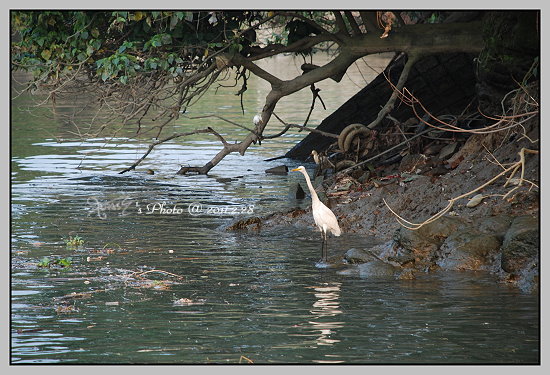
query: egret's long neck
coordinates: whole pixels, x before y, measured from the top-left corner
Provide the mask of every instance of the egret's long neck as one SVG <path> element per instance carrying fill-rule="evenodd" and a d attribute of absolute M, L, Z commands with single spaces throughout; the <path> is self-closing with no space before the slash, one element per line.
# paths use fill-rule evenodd
<path fill-rule="evenodd" d="M 312 200 L 318 200 L 318 197 L 316 192 L 312 184 L 309 176 L 307 172 L 305 171 L 302 172 L 305 178 L 312 197 Z"/>

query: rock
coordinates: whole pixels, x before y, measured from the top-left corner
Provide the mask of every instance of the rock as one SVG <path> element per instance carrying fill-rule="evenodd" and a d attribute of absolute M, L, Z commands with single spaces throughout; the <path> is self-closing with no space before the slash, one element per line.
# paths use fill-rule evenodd
<path fill-rule="evenodd" d="M 428 244 L 434 244 L 439 247 L 447 237 L 458 229 L 467 225 L 462 219 L 448 216 L 443 216 L 435 221 L 424 226 L 417 230 L 412 230 L 402 227 L 399 228 L 394 235 L 394 240 L 401 246 L 407 249 L 412 250 L 420 248 Z"/>
<path fill-rule="evenodd" d="M 238 221 L 227 227 L 228 232 L 229 231 L 240 230 L 260 230 L 262 223 L 262 219 L 258 217 L 250 217 Z"/>
<path fill-rule="evenodd" d="M 300 183 L 296 182 L 290 186 L 288 196 L 289 199 L 304 199 L 306 195 L 305 192 L 301 186 Z"/>
<path fill-rule="evenodd" d="M 271 168 L 265 170 L 266 173 L 274 174 L 285 175 L 288 173 L 288 168 L 286 165 L 283 165 L 279 166 Z"/>
<path fill-rule="evenodd" d="M 390 256 L 386 259 L 390 262 L 396 263 L 402 267 L 409 267 L 414 266 L 415 258 L 411 256 L 408 256 L 402 255 L 400 256 Z"/>
<path fill-rule="evenodd" d="M 405 269 L 398 275 L 397 279 L 402 280 L 412 280 L 417 279 L 413 270 L 409 268 L 410 269 Z"/>
<path fill-rule="evenodd" d="M 458 146 L 458 143 L 454 142 L 456 143 L 453 143 L 449 144 L 442 148 L 438 156 L 439 161 L 440 160 L 444 160 L 448 158 L 453 154 L 455 153 Z"/>
<path fill-rule="evenodd" d="M 468 226 L 462 219 L 448 216 L 443 216 L 437 220 L 418 229 L 413 231 L 401 226 L 395 233 L 393 238 L 398 248 L 398 252 L 392 256 L 414 258 L 415 267 L 425 269 L 433 264 L 432 260 L 439 248 L 448 236 L 455 232 L 460 228 Z"/>
<path fill-rule="evenodd" d="M 336 274 L 344 276 L 358 276 L 359 272 L 357 266 L 352 266 L 354 267 L 351 267 L 336 271 Z"/>
<path fill-rule="evenodd" d="M 502 239 L 510 226 L 513 220 L 512 216 L 502 215 L 497 216 L 491 216 L 483 218 L 477 221 L 476 226 L 477 230 L 483 233 L 488 233 L 493 234 L 497 236 Z"/>
<path fill-rule="evenodd" d="M 379 260 L 375 260 L 365 263 L 361 264 L 357 266 L 359 274 L 359 277 L 364 278 L 394 277 L 397 270 L 397 268 L 389 264 L 383 262 Z"/>
<path fill-rule="evenodd" d="M 485 197 L 483 194 L 478 194 L 473 197 L 467 202 L 466 207 L 471 208 L 473 208 L 480 204 Z"/>
<path fill-rule="evenodd" d="M 345 254 L 344 257 L 348 262 L 353 264 L 358 263 L 363 263 L 375 260 L 378 260 L 374 256 L 367 251 L 359 249 L 354 248 L 350 248 Z"/>
<path fill-rule="evenodd" d="M 470 136 L 460 150 L 447 160 L 447 162 L 452 169 L 454 169 L 459 165 L 461 161 L 470 157 L 478 153 L 482 148 L 482 144 L 484 144 L 484 134 L 475 134 Z"/>
<path fill-rule="evenodd" d="M 531 293 L 536 292 L 539 288 L 539 278 L 538 259 L 534 259 L 526 264 L 520 272 L 517 279 L 516 284 L 521 291 L 527 293 Z"/>
<path fill-rule="evenodd" d="M 498 236 L 482 233 L 468 228 L 453 233 L 445 240 L 437 254 L 436 264 L 443 269 L 448 270 L 490 270 L 499 254 L 499 250 L 501 245 L 501 241 Z"/>
<path fill-rule="evenodd" d="M 524 266 L 535 258 L 538 258 L 539 250 L 540 232 L 538 222 L 538 218 L 530 216 L 520 216 L 515 218 L 505 235 L 502 247 L 502 253 L 501 266 L 504 271 L 511 273 L 518 273 Z"/>

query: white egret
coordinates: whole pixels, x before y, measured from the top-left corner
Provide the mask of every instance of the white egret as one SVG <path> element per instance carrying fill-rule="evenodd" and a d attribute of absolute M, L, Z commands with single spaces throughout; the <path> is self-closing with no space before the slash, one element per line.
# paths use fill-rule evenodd
<path fill-rule="evenodd" d="M 328 232 L 332 233 L 335 236 L 341 236 L 341 231 L 336 216 L 329 208 L 320 201 L 314 188 L 307 172 L 303 166 L 290 170 L 292 171 L 300 171 L 304 176 L 310 192 L 312 200 L 312 210 L 314 221 L 321 233 L 322 237 L 322 258 L 321 260 L 326 262 L 328 259 L 328 255 L 327 242 Z"/>

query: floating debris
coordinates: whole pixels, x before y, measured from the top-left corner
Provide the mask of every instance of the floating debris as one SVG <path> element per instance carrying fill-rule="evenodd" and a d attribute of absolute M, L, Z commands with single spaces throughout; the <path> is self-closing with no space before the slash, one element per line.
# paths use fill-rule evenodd
<path fill-rule="evenodd" d="M 188 298 L 181 298 L 173 302 L 173 306 L 186 306 L 197 305 L 201 305 L 205 304 L 206 300 L 204 299 L 192 300 Z"/>

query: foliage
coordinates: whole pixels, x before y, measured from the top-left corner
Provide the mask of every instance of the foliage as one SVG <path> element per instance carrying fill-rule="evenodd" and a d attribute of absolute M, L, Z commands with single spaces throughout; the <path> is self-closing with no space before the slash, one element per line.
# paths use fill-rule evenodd
<path fill-rule="evenodd" d="M 317 98 L 322 102 L 314 83 L 330 78 L 338 82 L 352 63 L 366 55 L 391 51 L 416 55 L 441 51 L 479 52 L 480 47 L 479 24 L 440 25 L 451 12 L 325 11 L 225 11 L 14 11 L 10 12 L 13 35 L 11 50 L 12 68 L 33 72 L 33 80 L 24 90 L 45 92 L 47 96 L 40 104 L 51 102 L 55 107 L 56 98 L 64 95 L 73 100 L 77 96 L 86 96 L 87 102 L 73 113 L 96 112 L 91 121 L 103 121 L 100 127 L 76 125 L 78 135 L 84 138 L 99 136 L 111 122 L 117 121 L 115 133 L 130 125 L 137 135 L 154 139 L 144 155 L 122 173 L 132 170 L 158 145 L 176 138 L 201 133 L 210 133 L 222 143 L 223 149 L 202 167 L 190 167 L 181 173 L 206 173 L 231 152 L 243 154 L 250 145 L 282 134 L 289 129 L 271 136 L 263 134 L 279 100 L 309 86 L 313 94 L 312 111 Z M 240 88 L 237 93 L 242 100 L 250 73 L 268 82 L 271 88 L 253 129 L 232 123 L 250 131 L 241 142 L 228 141 L 211 127 L 166 135 L 166 125 L 178 118 L 216 82 L 232 77 Z M 335 58 L 321 67 L 305 61 L 301 68 L 304 73 L 285 81 L 264 70 L 256 61 L 283 53 L 310 54 L 314 48 L 331 45 Z M 435 24 L 432 34 L 420 23 Z M 266 35 L 265 30 L 278 30 L 277 35 Z M 262 38 L 258 38 L 257 31 L 262 31 Z M 67 122 L 77 124 L 70 117 Z M 310 119 L 308 114 L 303 125 Z"/>
<path fill-rule="evenodd" d="M 13 30 L 21 38 L 12 45 L 12 61 L 16 68 L 31 70 L 38 79 L 58 79 L 60 75 L 69 74 L 82 67 L 92 78 L 103 81 L 116 80 L 125 83 L 136 74 L 161 72 L 176 77 L 182 77 L 189 64 L 197 64 L 202 62 L 213 52 L 229 45 L 236 51 L 242 51 L 253 41 L 237 33 L 259 17 L 259 13 L 250 11 L 236 12 L 128 11 L 107 12 L 87 11 L 16 11 L 11 14 Z"/>
<path fill-rule="evenodd" d="M 84 244 L 84 240 L 80 237 L 78 236 L 74 236 L 76 237 L 69 236 L 69 238 L 67 239 L 65 239 L 66 245 L 68 247 L 76 247 L 81 246 Z"/>
<path fill-rule="evenodd" d="M 58 266 L 62 268 L 70 267 L 72 264 L 72 258 L 68 257 L 67 258 L 51 259 L 48 257 L 43 257 L 39 263 L 37 265 L 38 267 L 43 268 L 49 268 L 53 266 Z"/>

